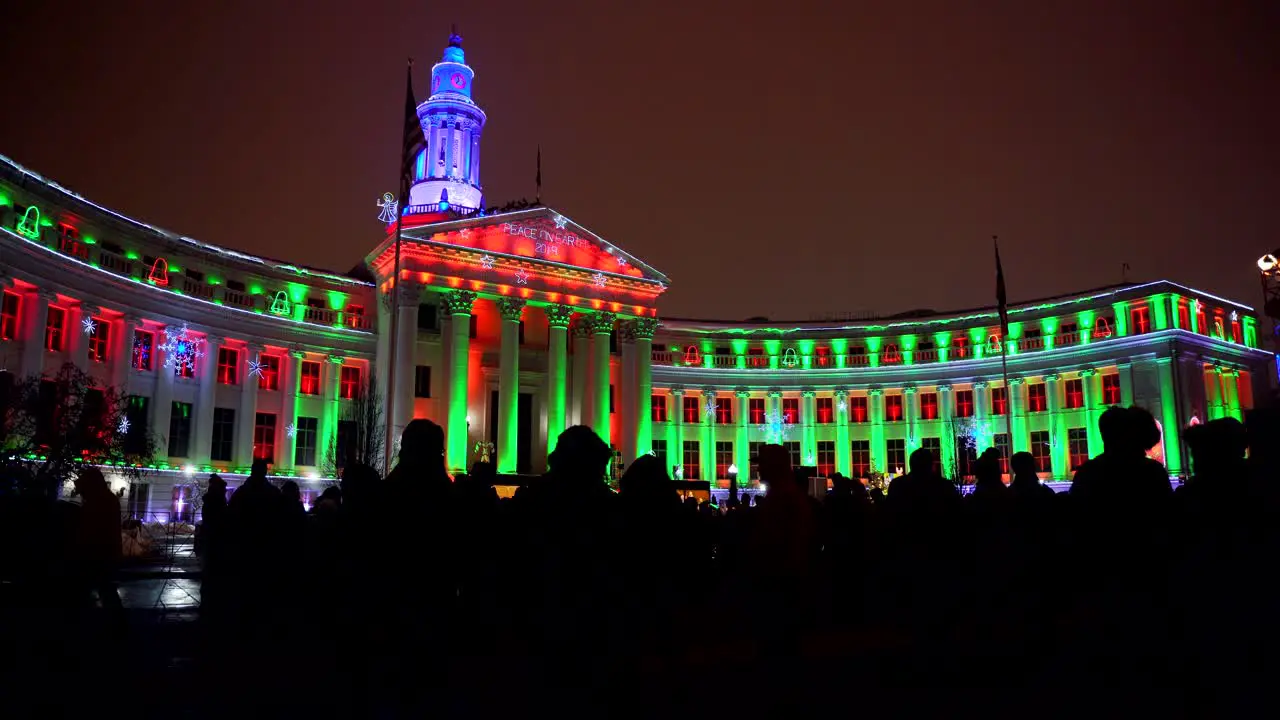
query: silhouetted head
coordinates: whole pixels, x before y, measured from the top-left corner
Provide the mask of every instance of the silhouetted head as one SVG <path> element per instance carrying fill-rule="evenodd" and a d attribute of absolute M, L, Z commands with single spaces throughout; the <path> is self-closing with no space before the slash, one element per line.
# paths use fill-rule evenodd
<path fill-rule="evenodd" d="M 1124 408 L 1113 406 L 1104 411 L 1100 416 L 1098 422 L 1099 432 L 1103 441 L 1105 451 L 1112 452 L 1122 452 L 1130 442 L 1128 436 L 1129 425 L 1128 421 L 1129 417 Z"/>
<path fill-rule="evenodd" d="M 250 477 L 258 479 L 265 479 L 268 473 L 268 463 L 266 459 L 261 458 L 257 458 L 252 462 Z"/>
<path fill-rule="evenodd" d="M 287 480 L 282 485 L 280 489 L 282 498 L 287 504 L 301 503 L 301 493 L 298 484 L 292 480 Z"/>
<path fill-rule="evenodd" d="M 1015 477 L 1024 477 L 1026 476 L 1037 477 L 1036 465 L 1034 457 L 1031 453 L 1023 451 L 1012 454 L 1010 461 L 1010 466 Z"/>
<path fill-rule="evenodd" d="M 1129 421 L 1135 448 L 1144 453 L 1156 446 L 1161 441 L 1161 431 L 1152 414 L 1144 408 L 1132 406 L 1125 410 L 1129 416 Z"/>
<path fill-rule="evenodd" d="M 784 446 L 777 444 L 766 444 L 761 447 L 753 461 L 758 464 L 760 481 L 767 484 L 771 488 L 778 488 L 793 477 L 790 454 Z"/>
<path fill-rule="evenodd" d="M 650 454 L 644 454 L 637 458 L 627 469 L 620 480 L 619 485 L 620 493 L 624 495 L 651 492 L 657 487 L 669 487 L 670 479 L 666 472 L 662 461 Z"/>
<path fill-rule="evenodd" d="M 91 466 L 84 466 L 80 470 L 74 481 L 75 491 L 83 498 L 94 498 L 101 497 L 112 494 L 104 477 L 98 468 Z"/>
<path fill-rule="evenodd" d="M 919 448 L 911 453 L 909 457 L 909 471 L 913 474 L 929 474 L 932 472 L 933 456 L 932 452 L 925 448 Z"/>
<path fill-rule="evenodd" d="M 578 425 L 566 429 L 559 437 L 555 448 L 548 458 L 548 464 L 552 473 L 563 479 L 578 479 L 586 481 L 598 481 L 602 479 L 612 456 L 612 452 L 606 443 L 589 427 Z"/>
<path fill-rule="evenodd" d="M 216 494 L 219 492 L 225 493 L 227 483 L 216 473 L 210 475 L 208 482 L 208 491 Z"/>
<path fill-rule="evenodd" d="M 444 445 L 444 433 L 440 426 L 428 419 L 418 418 L 409 422 L 402 433 L 399 454 L 400 462 L 416 466 L 424 466 L 438 461 L 443 463 Z"/>
<path fill-rule="evenodd" d="M 1243 464 L 1248 446 L 1248 436 L 1244 425 L 1234 418 L 1226 417 L 1186 429 L 1184 435 L 1192 456 L 1195 474 L 1199 476 L 1219 476 L 1239 472 L 1239 468 Z"/>
<path fill-rule="evenodd" d="M 1280 452 L 1280 411 L 1275 408 L 1254 408 L 1247 413 L 1245 423 L 1248 435 L 1250 462 L 1259 466 L 1270 469 L 1275 467 L 1274 457 Z"/>

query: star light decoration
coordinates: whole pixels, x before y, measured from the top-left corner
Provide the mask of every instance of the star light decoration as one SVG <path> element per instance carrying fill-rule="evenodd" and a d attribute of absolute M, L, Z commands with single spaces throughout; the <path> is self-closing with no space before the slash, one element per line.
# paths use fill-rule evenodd
<path fill-rule="evenodd" d="M 557 229 L 564 229 L 566 225 L 567 219 L 561 215 L 554 215 L 553 221 Z"/>
<path fill-rule="evenodd" d="M 848 406 L 846 399 L 842 397 L 838 400 L 837 407 L 840 412 L 845 412 Z"/>
<path fill-rule="evenodd" d="M 180 372 L 186 369 L 194 370 L 194 364 L 196 360 L 204 356 L 203 347 L 204 339 L 190 335 L 188 326 L 184 324 L 177 332 L 165 331 L 165 342 L 158 347 L 165 352 L 165 367 L 174 369 Z"/>
<path fill-rule="evenodd" d="M 530 276 L 524 269 L 518 269 L 515 274 L 515 279 L 517 283 L 521 285 L 527 285 L 529 280 Z"/>
<path fill-rule="evenodd" d="M 782 444 L 790 434 L 793 427 L 788 416 L 779 410 L 766 411 L 765 422 L 761 427 L 768 444 Z"/>
<path fill-rule="evenodd" d="M 488 270 L 493 270 L 495 261 L 494 257 L 487 254 L 480 257 L 480 262 L 483 269 Z"/>
<path fill-rule="evenodd" d="M 592 275 L 591 279 L 594 286 L 598 288 L 602 288 L 606 286 L 607 278 L 601 272 L 597 272 Z"/>
<path fill-rule="evenodd" d="M 293 423 L 291 423 L 286 426 L 285 430 L 288 437 L 292 438 L 296 437 L 297 429 L 296 425 Z"/>
<path fill-rule="evenodd" d="M 398 203 L 392 193 L 388 192 L 383 194 L 382 199 L 376 204 L 381 210 L 378 219 L 387 224 L 395 223 L 397 215 Z"/>
<path fill-rule="evenodd" d="M 92 317 L 85 317 L 82 321 L 82 326 L 83 330 L 86 335 L 91 335 L 97 330 L 97 324 Z"/>
<path fill-rule="evenodd" d="M 254 377 L 261 378 L 264 368 L 264 364 L 259 360 L 249 359 L 248 362 L 248 377 Z"/>
<path fill-rule="evenodd" d="M 459 233 L 462 238 L 469 238 L 471 232 L 470 228 L 465 227 L 461 229 L 460 228 Z"/>
<path fill-rule="evenodd" d="M 127 434 L 130 427 L 130 423 L 127 417 L 122 417 L 119 422 L 117 427 L 117 431 L 121 434 Z"/>

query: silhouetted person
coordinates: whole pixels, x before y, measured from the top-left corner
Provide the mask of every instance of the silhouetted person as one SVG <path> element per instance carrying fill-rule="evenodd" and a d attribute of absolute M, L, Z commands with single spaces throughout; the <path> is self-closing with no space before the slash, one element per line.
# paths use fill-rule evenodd
<path fill-rule="evenodd" d="M 890 484 L 887 495 L 888 502 L 905 510 L 939 512 L 953 509 L 958 499 L 958 493 L 954 485 L 933 471 L 933 454 L 925 448 L 919 448 L 909 456 L 909 473 L 895 479 Z"/>
<path fill-rule="evenodd" d="M 1018 501 L 1048 501 L 1053 499 L 1056 494 L 1051 488 L 1042 483 L 1038 475 L 1034 456 L 1028 452 L 1018 452 L 1013 455 L 1010 462 L 1013 478 L 1009 488 L 1013 497 Z"/>
<path fill-rule="evenodd" d="M 96 592 L 103 607 L 114 610 L 122 608 L 115 582 L 115 575 L 122 557 L 121 523 L 119 499 L 110 489 L 101 472 L 95 466 L 82 467 L 75 480 L 75 487 L 82 500 L 77 539 L 79 574 L 86 592 L 92 590 Z"/>
<path fill-rule="evenodd" d="M 1076 471 L 1070 491 L 1074 501 L 1090 512 L 1105 507 L 1120 507 L 1137 512 L 1160 512 L 1172 492 L 1168 474 L 1164 466 L 1146 456 L 1146 452 L 1160 442 L 1160 433 L 1150 413 L 1138 407 L 1123 408 L 1111 407 L 1099 417 L 1099 430 L 1104 446 L 1103 453 L 1087 461 Z"/>
<path fill-rule="evenodd" d="M 213 473 L 209 478 L 207 490 L 202 498 L 201 517 L 197 547 L 202 566 L 201 587 L 201 617 L 215 624 L 223 618 L 216 617 L 224 608 L 227 579 L 229 550 L 228 504 L 226 492 L 227 484 L 219 475 Z"/>
<path fill-rule="evenodd" d="M 1003 504 L 1009 500 L 1010 490 L 1003 482 L 1000 461 L 1000 451 L 994 448 L 988 448 L 979 456 L 974 464 L 975 480 L 974 488 L 969 496 L 970 504 L 996 511 L 1003 511 Z M 1030 453 L 1020 453 L 1030 459 Z M 1034 460 L 1032 467 L 1034 478 Z M 1015 453 L 1014 460 L 1019 456 Z"/>

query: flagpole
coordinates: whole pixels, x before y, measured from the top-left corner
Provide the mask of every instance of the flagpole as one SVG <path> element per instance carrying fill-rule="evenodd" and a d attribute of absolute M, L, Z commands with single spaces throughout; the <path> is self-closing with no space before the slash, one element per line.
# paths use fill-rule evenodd
<path fill-rule="evenodd" d="M 394 439 L 394 411 L 396 396 L 395 388 L 399 327 L 399 318 L 401 274 L 401 241 L 402 217 L 405 198 L 402 190 L 397 208 L 394 247 L 394 266 L 390 331 L 390 347 L 387 384 L 386 409 L 387 415 L 383 473 L 384 477 L 389 473 Z"/>
<path fill-rule="evenodd" d="M 1013 416 L 1015 405 L 1013 395 L 1014 390 L 1009 382 L 1007 361 L 1008 349 L 1008 331 L 1007 298 L 1002 267 L 1000 260 L 997 235 L 992 235 L 997 273 L 997 299 L 1000 324 L 1000 352 L 1002 364 L 1002 377 L 1006 394 L 1006 432 L 1008 440 L 1008 456 L 1007 461 L 1010 474 L 1012 474 L 1012 465 L 1011 458 L 1014 451 Z"/>

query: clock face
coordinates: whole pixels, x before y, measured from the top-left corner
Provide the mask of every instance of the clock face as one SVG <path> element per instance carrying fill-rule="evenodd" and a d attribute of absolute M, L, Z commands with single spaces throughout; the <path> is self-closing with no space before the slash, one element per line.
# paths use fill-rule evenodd
<path fill-rule="evenodd" d="M 465 87 L 466 81 L 465 77 L 460 73 L 454 73 L 451 77 L 451 83 L 455 89 L 461 89 Z"/>

